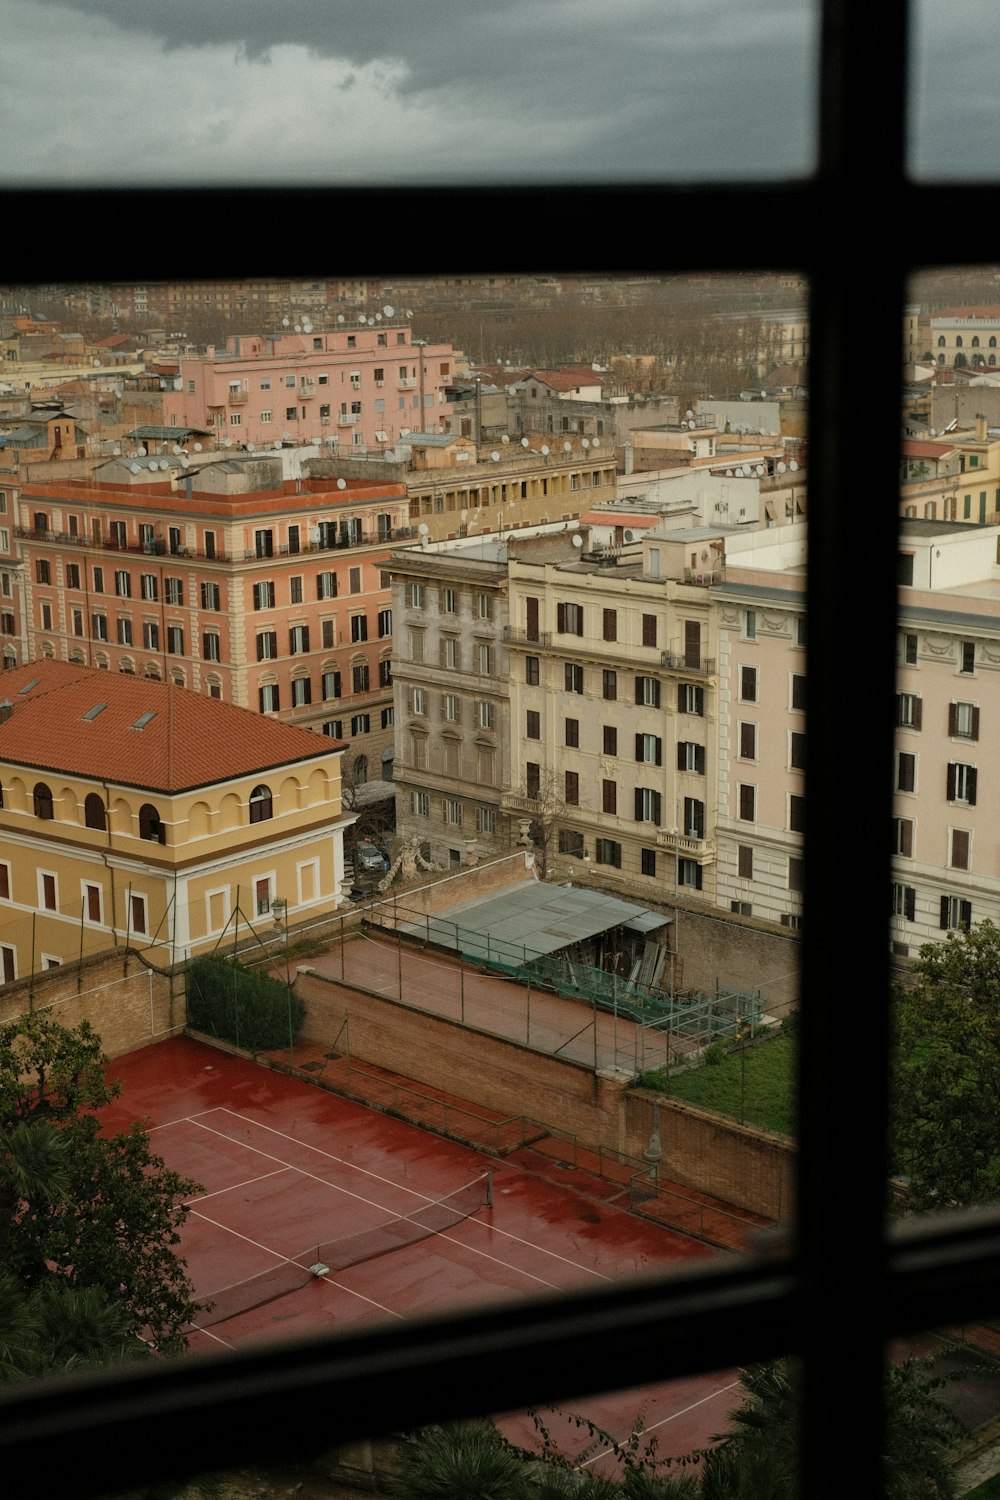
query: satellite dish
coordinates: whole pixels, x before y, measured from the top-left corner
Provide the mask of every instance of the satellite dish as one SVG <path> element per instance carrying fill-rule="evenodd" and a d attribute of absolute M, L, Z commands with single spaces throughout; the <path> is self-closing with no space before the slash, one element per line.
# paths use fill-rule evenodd
<path fill-rule="evenodd" d="M 574 548 L 581 549 L 583 545 L 583 541 L 582 537 L 578 535 L 574 535 L 572 538 L 572 544 Z"/>
<path fill-rule="evenodd" d="M 406 319 L 411 319 L 413 315 L 412 309 L 407 308 L 405 312 Z"/>
<path fill-rule="evenodd" d="M 765 469 L 763 465 L 758 464 L 755 471 L 757 476 L 760 477 L 764 475 Z"/>
<path fill-rule="evenodd" d="M 194 444 L 194 452 L 202 452 L 202 445 L 199 441 Z"/>
<path fill-rule="evenodd" d="M 141 457 L 145 457 L 147 455 L 147 451 L 145 447 L 140 447 L 137 451 L 137 456 Z"/>
<path fill-rule="evenodd" d="M 691 419 L 694 415 L 693 409 L 687 409 L 685 414 L 687 419 Z"/>
<path fill-rule="evenodd" d="M 287 316 L 282 319 L 282 326 L 287 328 L 291 322 Z"/>
<path fill-rule="evenodd" d="M 500 454 L 498 450 L 493 450 L 490 455 L 492 461 L 498 462 L 500 458 Z"/>
<path fill-rule="evenodd" d="M 294 326 L 294 331 L 301 333 L 303 330 L 302 325 L 297 322 Z"/>
<path fill-rule="evenodd" d="M 796 472 L 798 469 L 798 463 L 794 459 L 790 461 L 788 467 L 791 472 Z"/>
<path fill-rule="evenodd" d="M 282 444 L 281 440 L 276 440 L 274 444 L 274 449 L 282 449 Z"/>
<path fill-rule="evenodd" d="M 626 529 L 623 534 L 623 538 L 625 542 L 632 542 L 634 539 L 634 532 L 630 529 Z"/>
<path fill-rule="evenodd" d="M 688 427 L 693 430 L 696 426 L 695 420 L 690 420 L 688 423 Z"/>
<path fill-rule="evenodd" d="M 571 531 L 577 530 L 579 526 L 579 519 L 573 518 L 567 524 L 567 529 Z"/>
<path fill-rule="evenodd" d="M 564 441 L 563 448 L 564 452 L 572 452 L 572 444 L 568 441 Z"/>
<path fill-rule="evenodd" d="M 521 441 L 521 445 L 524 449 L 529 447 L 529 439 L 526 437 L 522 437 Z"/>
<path fill-rule="evenodd" d="M 175 444 L 172 450 L 174 455 L 181 455 L 182 450 L 179 444 Z"/>
<path fill-rule="evenodd" d="M 726 477 L 733 477 L 733 470 L 728 468 L 725 472 Z"/>
<path fill-rule="evenodd" d="M 505 433 L 501 437 L 501 444 L 509 444 L 510 440 L 509 435 Z"/>
<path fill-rule="evenodd" d="M 130 466 L 130 471 L 134 474 L 139 474 L 141 471 L 141 466 L 137 463 L 133 462 Z"/>
<path fill-rule="evenodd" d="M 776 466 L 776 469 L 779 474 L 785 474 L 787 466 L 783 461 L 779 461 Z"/>
<path fill-rule="evenodd" d="M 600 439 L 595 437 L 592 441 L 592 446 L 597 449 L 600 445 Z"/>
<path fill-rule="evenodd" d="M 550 451 L 548 445 L 543 444 L 540 449 L 541 454 L 544 456 L 548 456 Z"/>
<path fill-rule="evenodd" d="M 380 312 L 375 314 L 375 322 L 382 321 L 383 316 Z"/>
<path fill-rule="evenodd" d="M 582 445 L 584 449 L 589 449 L 590 445 L 590 440 L 586 438 L 582 438 Z"/>
<path fill-rule="evenodd" d="M 427 523 L 421 522 L 418 527 L 418 534 L 421 536 L 427 536 L 429 533 L 429 528 Z"/>
<path fill-rule="evenodd" d="M 185 453 L 181 457 L 181 463 L 182 467 L 187 468 L 189 465 L 190 461 L 189 457 Z"/>
<path fill-rule="evenodd" d="M 254 452 L 256 446 L 253 442 L 249 442 L 246 446 L 248 452 Z"/>
<path fill-rule="evenodd" d="M 302 324 L 303 331 L 307 333 L 311 333 L 313 329 L 313 326 L 310 321 L 306 320 Z"/>
<path fill-rule="evenodd" d="M 342 490 L 346 489 L 346 480 L 342 478 L 337 480 L 337 486 L 338 490 Z"/>
<path fill-rule="evenodd" d="M 148 466 L 150 471 L 158 471 L 159 465 L 155 460 L 151 460 Z"/>
<path fill-rule="evenodd" d="M 337 322 L 342 325 L 345 321 L 345 318 L 343 314 L 337 314 Z"/>
<path fill-rule="evenodd" d="M 358 322 L 363 325 L 367 323 L 367 317 L 363 314 L 358 314 Z"/>
<path fill-rule="evenodd" d="M 392 305 L 385 305 L 383 308 L 384 315 L 388 318 L 392 318 L 396 312 Z"/>

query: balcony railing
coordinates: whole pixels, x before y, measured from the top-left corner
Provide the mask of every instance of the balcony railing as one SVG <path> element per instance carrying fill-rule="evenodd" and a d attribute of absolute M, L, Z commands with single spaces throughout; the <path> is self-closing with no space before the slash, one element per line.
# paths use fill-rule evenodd
<path fill-rule="evenodd" d="M 537 798 L 530 797 L 522 793 L 513 791 L 502 791 L 500 801 L 501 807 L 503 811 L 523 814 L 527 816 L 534 816 L 538 813 L 540 804 Z"/>
<path fill-rule="evenodd" d="M 676 830 L 658 829 L 656 835 L 656 846 L 672 851 L 681 856 L 693 858 L 703 861 L 715 858 L 715 840 L 682 833 Z"/>
<path fill-rule="evenodd" d="M 157 539 L 152 542 L 122 542 L 104 537 L 97 539 L 86 535 L 37 530 L 33 528 L 15 527 L 15 536 L 54 545 L 65 545 L 103 552 L 168 557 L 196 558 L 207 561 L 230 562 L 233 558 L 218 548 L 211 554 L 195 547 L 185 546 L 171 548 L 164 539 Z"/>
<path fill-rule="evenodd" d="M 699 570 L 685 567 L 683 580 L 684 584 L 707 587 L 725 581 L 725 567 L 718 567 Z"/>
<path fill-rule="evenodd" d="M 552 636 L 550 632 L 531 632 L 508 625 L 504 625 L 502 633 L 503 642 L 508 645 L 523 646 L 531 649 L 552 648 Z"/>
<path fill-rule="evenodd" d="M 688 675 L 710 676 L 716 672 L 716 659 L 687 653 L 677 653 L 663 650 L 660 654 L 661 666 L 666 669 Z"/>
<path fill-rule="evenodd" d="M 229 389 L 228 398 L 228 404 L 233 405 L 242 405 L 247 403 L 249 393 L 239 388 L 234 387 Z"/>

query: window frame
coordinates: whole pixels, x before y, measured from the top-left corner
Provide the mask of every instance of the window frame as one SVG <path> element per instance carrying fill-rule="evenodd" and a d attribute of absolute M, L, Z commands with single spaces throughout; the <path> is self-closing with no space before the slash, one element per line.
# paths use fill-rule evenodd
<path fill-rule="evenodd" d="M 534 232 L 504 245 L 507 271 L 537 273 L 537 245 L 558 242 L 568 221 L 631 223 L 639 213 L 683 224 L 685 234 L 657 249 L 664 270 L 792 267 L 810 280 L 811 406 L 824 420 L 810 423 L 809 685 L 810 784 L 822 788 L 809 802 L 801 986 L 815 1001 L 801 1011 L 798 1152 L 794 1247 L 787 1259 L 724 1260 L 645 1282 L 318 1341 L 291 1352 L 281 1346 L 218 1363 L 111 1369 L 80 1377 L 81 1400 L 29 1385 L 14 1391 L 4 1452 L 10 1484 L 30 1483 L 57 1443 L 71 1442 L 81 1496 L 276 1455 L 313 1440 L 319 1423 L 330 1446 L 391 1430 L 573 1396 L 601 1369 L 605 1385 L 634 1386 L 792 1352 L 804 1359 L 801 1487 L 814 1500 L 834 1500 L 843 1480 L 829 1456 L 843 1439 L 843 1389 L 852 1392 L 851 1451 L 856 1471 L 874 1470 L 880 1450 L 883 1345 L 889 1338 L 996 1312 L 1000 1210 L 885 1229 L 885 1093 L 889 1007 L 870 1007 L 864 1047 L 852 1061 L 852 1115 L 867 1139 L 864 1153 L 847 1153 L 829 1123 L 841 1106 L 841 1077 L 823 1061 L 837 1052 L 843 1018 L 829 956 L 842 940 L 842 907 L 822 898 L 847 826 L 863 830 L 866 844 L 852 876 L 852 942 L 865 956 L 870 991 L 888 994 L 889 960 L 885 913 L 891 798 L 889 767 L 893 741 L 897 518 L 891 505 L 867 513 L 865 543 L 866 660 L 851 664 L 853 686 L 863 673 L 867 751 L 849 764 L 837 729 L 844 698 L 828 686 L 843 680 L 842 583 L 857 570 L 856 515 L 842 500 L 857 479 L 849 384 L 858 327 L 866 329 L 866 414 L 869 432 L 896 434 L 900 407 L 899 335 L 908 273 L 928 261 L 967 266 L 983 258 L 981 248 L 956 236 L 943 253 L 919 246 L 901 225 L 955 221 L 977 201 L 979 185 L 913 181 L 904 170 L 907 5 L 888 0 L 875 33 L 861 0 L 824 0 L 817 114 L 821 134 L 815 171 L 801 182 L 607 186 L 470 188 L 463 190 L 464 233 L 444 255 L 435 236 L 409 246 L 412 275 L 494 269 L 498 205 L 507 222 L 531 223 Z M 307 221 L 331 206 L 341 221 L 361 224 L 378 263 L 408 215 L 445 219 L 455 202 L 449 186 L 298 189 L 142 188 L 8 189 L 2 193 L 6 221 L 24 227 L 8 248 L 8 281 L 57 283 L 65 272 L 63 227 L 88 211 L 100 220 L 153 222 L 211 204 L 230 222 Z M 100 245 L 100 280 L 188 279 L 232 272 L 230 243 L 193 236 L 166 249 L 154 240 Z M 866 451 L 866 482 L 873 494 L 898 491 L 898 442 L 888 436 Z M 795 221 L 794 245 L 778 251 L 765 235 L 733 245 L 732 218 L 749 213 L 762 223 Z M 604 237 L 598 255 L 605 274 L 633 271 L 640 256 L 632 236 Z M 251 268 L 300 254 L 291 238 L 250 252 Z M 829 238 L 829 223 L 864 222 L 864 235 Z M 855 101 L 879 98 L 879 131 Z"/>

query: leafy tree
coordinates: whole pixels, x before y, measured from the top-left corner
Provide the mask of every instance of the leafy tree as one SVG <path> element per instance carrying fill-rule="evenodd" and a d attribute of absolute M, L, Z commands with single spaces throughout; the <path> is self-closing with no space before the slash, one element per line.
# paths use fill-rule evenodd
<path fill-rule="evenodd" d="M 797 1365 L 781 1360 L 753 1366 L 741 1372 L 744 1403 L 731 1414 L 729 1432 L 716 1436 L 718 1446 L 705 1454 L 701 1493 L 704 1500 L 792 1500 L 796 1490 L 800 1398 Z M 881 1482 L 877 1492 L 886 1500 L 952 1500 L 957 1493 L 952 1455 L 955 1444 L 964 1429 L 940 1396 L 940 1391 L 954 1376 L 936 1374 L 932 1359 L 911 1359 L 887 1366 L 885 1377 L 885 1441 Z"/>
<path fill-rule="evenodd" d="M 189 1197 L 199 1186 L 167 1169 L 138 1123 L 118 1134 L 104 1134 L 96 1111 L 117 1096 L 121 1085 L 106 1081 L 100 1039 L 87 1023 L 67 1030 L 43 1012 L 0 1025 L 0 1267 L 0 1378 L 11 1378 L 124 1357 L 149 1348 L 171 1353 L 186 1346 L 184 1330 L 199 1309 L 184 1267 L 175 1250 Z"/>
<path fill-rule="evenodd" d="M 1000 1196 L 1000 1148 L 995 1123 L 1000 1105 L 1000 928 L 986 920 L 970 929 L 949 933 L 945 943 L 923 945 L 916 967 L 917 983 L 911 987 L 897 986 L 894 997 L 895 1062 L 891 1095 L 893 1168 L 906 1179 L 914 1208 L 983 1204 Z"/>

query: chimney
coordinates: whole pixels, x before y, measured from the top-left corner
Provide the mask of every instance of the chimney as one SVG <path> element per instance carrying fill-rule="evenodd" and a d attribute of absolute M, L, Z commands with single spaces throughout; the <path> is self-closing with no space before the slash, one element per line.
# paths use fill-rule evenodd
<path fill-rule="evenodd" d="M 984 443 L 987 439 L 987 419 L 984 413 L 975 413 L 976 440 Z"/>

